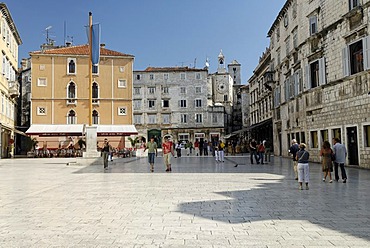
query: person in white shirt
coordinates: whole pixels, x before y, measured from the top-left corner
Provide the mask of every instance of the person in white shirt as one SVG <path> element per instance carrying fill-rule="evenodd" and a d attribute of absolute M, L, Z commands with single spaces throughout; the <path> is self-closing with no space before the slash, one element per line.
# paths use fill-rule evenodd
<path fill-rule="evenodd" d="M 341 171 L 341 175 L 342 177 L 343 183 L 346 183 L 347 179 L 346 171 L 344 167 L 345 162 L 347 154 L 346 147 L 342 144 L 340 142 L 339 138 L 333 138 L 333 150 L 335 158 L 334 163 L 334 168 L 335 180 L 338 181 L 339 181 L 338 167 L 340 167 Z"/>

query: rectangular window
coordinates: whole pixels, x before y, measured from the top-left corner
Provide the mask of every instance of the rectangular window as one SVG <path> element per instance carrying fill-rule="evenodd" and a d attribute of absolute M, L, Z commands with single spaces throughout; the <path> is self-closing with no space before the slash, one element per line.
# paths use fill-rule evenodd
<path fill-rule="evenodd" d="M 197 80 L 201 79 L 201 74 L 200 73 L 196 73 L 196 79 L 199 79 Z"/>
<path fill-rule="evenodd" d="M 151 124 L 156 124 L 157 122 L 157 120 L 156 115 L 148 115 L 148 123 Z"/>
<path fill-rule="evenodd" d="M 92 65 L 92 74 L 99 74 L 99 67 L 96 65 Z"/>
<path fill-rule="evenodd" d="M 202 89 L 201 91 L 202 88 L 200 87 L 196 87 L 195 89 L 195 93 L 200 94 L 198 93 L 202 93 Z"/>
<path fill-rule="evenodd" d="M 185 73 L 181 73 L 180 75 L 180 79 L 183 80 L 187 79 L 186 78 L 186 74 Z"/>
<path fill-rule="evenodd" d="M 179 133 L 178 136 L 178 140 L 181 141 L 189 141 L 189 137 L 190 137 L 189 133 Z"/>
<path fill-rule="evenodd" d="M 165 73 L 163 74 L 164 80 L 168 80 L 169 78 L 169 74 L 167 73 Z"/>
<path fill-rule="evenodd" d="M 142 120 L 142 115 L 141 114 L 139 115 L 134 115 L 134 124 L 142 124 L 141 118 Z"/>
<path fill-rule="evenodd" d="M 138 87 L 134 87 L 134 94 L 136 95 L 140 95 L 140 89 L 142 88 Z"/>
<path fill-rule="evenodd" d="M 298 32 L 297 30 L 299 29 L 295 28 L 293 32 L 293 47 L 296 48 L 298 47 Z"/>
<path fill-rule="evenodd" d="M 141 75 L 139 74 L 137 75 L 136 76 L 136 80 L 141 80 Z"/>
<path fill-rule="evenodd" d="M 364 125 L 364 146 L 366 147 L 370 147 L 370 125 L 366 125 L 365 127 Z"/>
<path fill-rule="evenodd" d="M 148 87 L 148 93 L 151 94 L 155 94 L 155 87 Z"/>
<path fill-rule="evenodd" d="M 127 81 L 124 79 L 119 79 L 118 82 L 118 88 L 126 88 L 127 86 Z"/>
<path fill-rule="evenodd" d="M 170 115 L 168 114 L 163 114 L 162 117 L 162 123 L 165 124 L 170 124 Z"/>
<path fill-rule="evenodd" d="M 188 120 L 187 115 L 188 114 L 181 114 L 180 121 L 182 123 L 187 123 L 187 118 Z"/>
<path fill-rule="evenodd" d="M 155 100 L 148 100 L 148 107 L 151 109 L 155 107 Z"/>
<path fill-rule="evenodd" d="M 200 99 L 196 99 L 195 102 L 195 107 L 202 107 L 202 100 Z"/>
<path fill-rule="evenodd" d="M 46 108 L 44 107 L 37 107 L 37 115 L 46 115 Z"/>
<path fill-rule="evenodd" d="M 287 56 L 290 52 L 290 38 L 289 35 L 285 41 L 286 49 L 286 54 Z"/>
<path fill-rule="evenodd" d="M 328 134 L 328 130 L 322 130 L 320 131 L 321 135 L 321 142 L 327 141 L 331 142 L 329 140 Z"/>
<path fill-rule="evenodd" d="M 349 46 L 350 65 L 351 75 L 364 71 L 363 49 L 363 44 L 362 40 L 359 41 Z"/>
<path fill-rule="evenodd" d="M 39 69 L 40 71 L 44 71 L 45 70 L 45 66 L 46 65 L 43 64 L 39 65 Z"/>
<path fill-rule="evenodd" d="M 228 100 L 228 95 L 224 95 L 224 101 L 227 102 Z"/>
<path fill-rule="evenodd" d="M 142 100 L 135 100 L 133 101 L 134 103 L 134 110 L 140 110 L 141 108 L 141 106 Z"/>
<path fill-rule="evenodd" d="M 218 123 L 218 117 L 217 119 L 218 115 L 214 113 L 212 116 L 212 123 Z"/>
<path fill-rule="evenodd" d="M 321 58 L 321 59 L 315 61 L 309 64 L 309 66 L 305 69 L 308 70 L 306 74 L 308 85 L 306 85 L 306 89 L 314 88 L 320 85 L 322 85 L 326 84 L 326 77 L 325 58 Z"/>
<path fill-rule="evenodd" d="M 154 80 L 154 74 L 150 74 L 149 76 L 150 80 Z"/>
<path fill-rule="evenodd" d="M 349 0 L 349 10 L 351 10 L 359 6 L 360 6 L 360 0 Z"/>
<path fill-rule="evenodd" d="M 119 72 L 122 73 L 124 72 L 124 68 L 126 68 L 124 66 L 120 66 L 119 68 Z"/>
<path fill-rule="evenodd" d="M 180 100 L 180 107 L 182 108 L 186 108 L 186 104 L 187 106 L 186 101 L 187 100 Z"/>
<path fill-rule="evenodd" d="M 37 86 L 47 86 L 47 79 L 45 78 L 38 78 Z"/>
<path fill-rule="evenodd" d="M 202 114 L 196 114 L 195 117 L 195 122 L 198 123 L 202 123 L 203 122 L 202 117 L 203 117 Z"/>
<path fill-rule="evenodd" d="M 337 129 L 333 129 L 332 132 L 334 138 L 338 138 L 340 141 L 342 137 L 341 136 L 341 129 L 339 128 L 335 128 Z"/>
<path fill-rule="evenodd" d="M 186 87 L 180 87 L 180 92 L 181 94 L 185 94 L 186 92 Z"/>
<path fill-rule="evenodd" d="M 318 29 L 317 31 L 317 16 L 311 16 L 309 19 L 310 28 L 309 32 L 310 30 L 310 34 L 311 36 L 317 33 Z"/>
<path fill-rule="evenodd" d="M 303 132 L 301 132 L 300 139 L 301 137 L 301 142 L 304 143 L 306 143 L 305 137 L 305 133 Z"/>
<path fill-rule="evenodd" d="M 166 86 L 162 86 L 162 93 L 167 94 L 169 93 L 169 88 Z"/>
<path fill-rule="evenodd" d="M 167 100 L 162 100 L 162 107 L 167 108 L 169 107 L 169 100 L 165 99 Z"/>
<path fill-rule="evenodd" d="M 316 131 L 311 131 L 311 148 L 318 148 L 318 132 Z"/>
<path fill-rule="evenodd" d="M 118 110 L 118 115 L 120 116 L 127 115 L 127 108 L 125 107 L 119 107 Z"/>

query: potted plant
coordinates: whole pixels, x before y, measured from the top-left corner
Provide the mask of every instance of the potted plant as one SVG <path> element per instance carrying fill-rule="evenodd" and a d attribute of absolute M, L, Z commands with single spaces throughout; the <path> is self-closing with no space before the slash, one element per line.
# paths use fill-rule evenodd
<path fill-rule="evenodd" d="M 128 137 L 129 142 L 130 141 L 132 149 L 131 156 L 136 156 L 136 145 L 139 141 L 139 137 L 135 137 L 134 139 L 130 137 Z"/>

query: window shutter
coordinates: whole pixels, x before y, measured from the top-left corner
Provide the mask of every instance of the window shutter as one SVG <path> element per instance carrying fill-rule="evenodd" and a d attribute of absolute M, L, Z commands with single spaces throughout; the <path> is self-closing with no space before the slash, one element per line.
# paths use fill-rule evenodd
<path fill-rule="evenodd" d="M 364 64 L 364 68 L 365 70 L 369 70 L 370 68 L 370 36 L 366 36 L 368 37 L 363 38 L 363 46 L 364 50 L 363 52 Z"/>
<path fill-rule="evenodd" d="M 296 97 L 299 93 L 299 76 L 298 72 L 295 72 L 294 75 L 294 85 L 295 95 Z"/>
<path fill-rule="evenodd" d="M 342 53 L 343 75 L 344 77 L 349 76 L 349 60 L 348 51 L 348 47 L 347 45 L 344 49 L 343 47 Z"/>
<path fill-rule="evenodd" d="M 284 96 L 285 101 L 288 101 L 289 97 L 289 79 L 288 77 L 285 81 L 284 88 L 285 86 L 285 98 Z"/>
<path fill-rule="evenodd" d="M 311 87 L 311 82 L 310 69 L 309 65 L 306 65 L 305 73 L 306 75 L 305 74 L 306 78 L 306 82 L 304 84 L 304 91 L 310 89 Z"/>
<path fill-rule="evenodd" d="M 326 70 L 325 61 L 325 57 L 324 57 L 319 60 L 319 85 L 325 85 L 326 83 Z"/>

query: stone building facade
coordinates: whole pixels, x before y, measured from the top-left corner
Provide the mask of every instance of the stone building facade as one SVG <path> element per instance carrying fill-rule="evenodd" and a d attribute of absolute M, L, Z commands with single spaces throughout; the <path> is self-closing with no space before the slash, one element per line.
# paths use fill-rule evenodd
<path fill-rule="evenodd" d="M 289 156 L 288 149 L 293 138 L 307 144 L 311 161 L 320 162 L 319 151 L 323 142 L 327 139 L 330 143 L 334 137 L 340 138 L 348 151 L 347 164 L 366 168 L 370 168 L 370 82 L 369 78 L 370 60 L 370 31 L 368 25 L 370 21 L 370 0 L 359 1 L 355 0 L 344 1 L 328 0 L 287 0 L 268 32 L 270 39 L 270 50 L 271 56 L 270 71 L 264 79 L 268 84 L 272 85 L 274 106 L 273 117 L 274 149 L 276 155 Z"/>
<path fill-rule="evenodd" d="M 5 3 L 0 3 L 0 38 L 1 59 L 0 68 L 1 72 L 0 77 L 1 104 L 0 113 L 0 158 L 12 157 L 14 154 L 15 136 L 18 131 L 15 127 L 16 123 L 17 107 L 17 99 L 19 95 L 19 84 L 17 79 L 18 75 L 18 48 L 22 43 L 22 41 L 12 18 L 10 12 Z"/>
<path fill-rule="evenodd" d="M 222 104 L 213 104 L 212 97 L 212 86 L 209 79 L 207 68 L 201 69 L 185 67 L 149 67 L 142 71 L 134 71 L 133 107 L 134 119 L 134 123 L 140 135 L 147 139 L 155 135 L 160 143 L 162 137 L 170 134 L 175 141 L 195 141 L 195 139 L 208 141 L 220 139 L 224 134 L 224 108 Z"/>
<path fill-rule="evenodd" d="M 270 74 L 271 68 L 271 54 L 268 48 L 262 55 L 259 60 L 259 64 L 255 69 L 252 76 L 248 81 L 249 89 L 249 97 L 250 103 L 249 107 L 250 115 L 250 121 L 249 132 L 250 136 L 258 142 L 262 142 L 264 140 L 269 140 L 271 144 L 273 141 L 273 118 L 272 85 L 266 82 L 265 78 L 273 76 Z"/>

